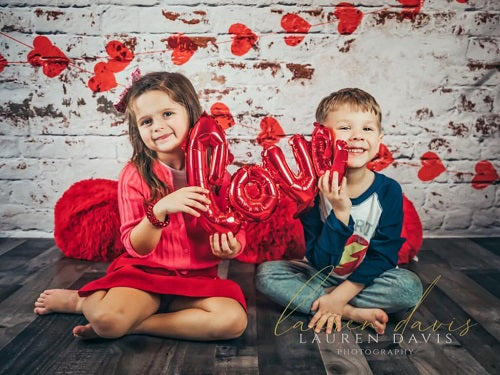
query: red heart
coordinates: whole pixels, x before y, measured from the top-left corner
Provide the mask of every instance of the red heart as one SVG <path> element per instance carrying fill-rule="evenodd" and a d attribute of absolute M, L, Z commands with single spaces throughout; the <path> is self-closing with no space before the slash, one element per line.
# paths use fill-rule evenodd
<path fill-rule="evenodd" d="M 52 78 L 58 75 L 68 67 L 70 61 L 60 49 L 53 45 L 51 41 L 46 36 L 37 36 L 34 40 L 33 44 L 34 48 L 27 56 L 27 61 L 33 66 L 42 66 L 44 74 L 49 77 Z"/>
<path fill-rule="evenodd" d="M 349 3 L 343 2 L 337 5 L 335 9 L 334 14 L 339 21 L 338 28 L 339 33 L 345 35 L 353 33 L 357 28 L 361 22 L 363 17 L 363 13 L 355 8 L 356 7 Z"/>
<path fill-rule="evenodd" d="M 211 106 L 210 110 L 211 114 L 215 119 L 218 124 L 225 130 L 234 125 L 235 123 L 234 119 L 229 109 L 225 104 L 220 102 L 216 102 Z"/>
<path fill-rule="evenodd" d="M 420 158 L 422 166 L 418 173 L 418 178 L 423 181 L 431 181 L 437 177 L 446 170 L 440 159 L 438 155 L 433 152 L 426 152 Z"/>
<path fill-rule="evenodd" d="M 117 86 L 117 84 L 114 73 L 108 68 L 108 64 L 103 62 L 98 62 L 94 68 L 95 76 L 91 77 L 88 83 L 89 88 L 94 92 L 102 92 L 107 91 Z"/>
<path fill-rule="evenodd" d="M 231 45 L 231 51 L 234 55 L 241 56 L 245 54 L 254 46 L 258 39 L 258 36 L 252 32 L 253 31 L 243 24 L 237 23 L 230 26 L 229 31 L 230 34 L 234 34 L 232 37 L 233 41 Z"/>
<path fill-rule="evenodd" d="M 268 116 L 268 117 L 263 118 L 260 124 L 261 131 L 257 138 L 257 142 L 265 149 L 269 147 L 278 142 L 280 138 L 285 137 L 285 135 L 278 121 L 272 117 Z"/>
<path fill-rule="evenodd" d="M 394 159 L 391 152 L 390 151 L 385 145 L 381 143 L 378 152 L 372 161 L 370 161 L 367 165 L 368 169 L 375 171 L 380 171 L 384 169 L 394 162 Z"/>
<path fill-rule="evenodd" d="M 198 47 L 190 38 L 180 33 L 175 35 L 170 36 L 167 41 L 169 48 L 173 49 L 171 57 L 172 62 L 176 65 L 181 65 L 189 61 L 194 54 Z"/>
<path fill-rule="evenodd" d="M 421 9 L 424 4 L 425 0 L 398 0 L 399 3 L 403 5 L 402 9 L 401 14 L 403 18 L 412 18 L 417 14 L 419 13 Z"/>
<path fill-rule="evenodd" d="M 282 17 L 281 21 L 281 25 L 284 30 L 288 33 L 300 33 L 307 34 L 311 26 L 308 22 L 301 17 L 293 13 L 289 13 Z M 305 37 L 305 35 L 301 36 L 286 36 L 284 39 L 286 44 L 290 46 L 295 46 L 301 43 Z"/>
<path fill-rule="evenodd" d="M 475 167 L 476 173 L 472 181 L 473 188 L 478 189 L 483 189 L 495 182 L 500 178 L 494 167 L 490 162 L 486 160 L 482 160 L 477 163 Z"/>
<path fill-rule="evenodd" d="M 8 64 L 7 60 L 0 54 L 0 74 Z"/>
<path fill-rule="evenodd" d="M 134 55 L 131 50 L 122 43 L 118 41 L 114 40 L 109 42 L 106 46 L 106 50 L 111 59 L 108 60 L 108 69 L 114 73 L 120 72 L 126 68 L 134 58 Z"/>

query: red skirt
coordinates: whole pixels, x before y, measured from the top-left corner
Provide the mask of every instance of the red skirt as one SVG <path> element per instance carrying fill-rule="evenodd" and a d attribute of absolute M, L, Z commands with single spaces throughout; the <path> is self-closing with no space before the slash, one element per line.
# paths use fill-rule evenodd
<path fill-rule="evenodd" d="M 246 302 L 242 291 L 239 285 L 231 280 L 220 279 L 217 274 L 217 266 L 205 269 L 183 271 L 172 269 L 168 269 L 163 266 L 145 259 L 132 257 L 127 254 L 123 254 L 112 262 L 108 268 L 106 275 L 83 286 L 78 292 L 80 296 L 85 297 L 98 290 L 108 290 L 114 287 L 128 287 L 162 295 L 174 295 L 198 298 L 211 297 L 225 297 L 235 299 L 246 309 Z"/>

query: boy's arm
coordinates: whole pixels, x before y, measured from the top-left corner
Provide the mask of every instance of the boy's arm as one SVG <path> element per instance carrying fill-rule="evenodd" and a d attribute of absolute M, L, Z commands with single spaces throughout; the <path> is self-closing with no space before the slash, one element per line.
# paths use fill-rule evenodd
<path fill-rule="evenodd" d="M 353 234 L 354 222 L 351 217 L 347 226 L 336 217 L 332 210 L 323 224 L 322 220 L 321 222 L 319 209 L 320 199 L 318 194 L 315 199 L 314 207 L 310 210 L 301 215 L 300 219 L 303 226 L 306 245 L 306 257 L 312 265 L 319 269 L 329 266 L 336 266 L 340 260 L 347 240 Z"/>
<path fill-rule="evenodd" d="M 401 186 L 394 182 L 383 197 L 380 197 L 383 210 L 379 223 L 374 236 L 370 241 L 369 247 L 364 260 L 361 263 L 347 279 L 351 281 L 368 285 L 372 284 L 374 279 L 384 272 L 397 266 L 398 253 L 405 239 L 401 238 L 402 223 L 403 221 L 403 202 Z"/>

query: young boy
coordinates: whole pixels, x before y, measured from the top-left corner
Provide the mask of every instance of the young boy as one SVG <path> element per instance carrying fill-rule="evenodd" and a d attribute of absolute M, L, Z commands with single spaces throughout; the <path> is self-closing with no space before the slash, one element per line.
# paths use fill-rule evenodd
<path fill-rule="evenodd" d="M 306 261 L 273 261 L 260 264 L 256 276 L 256 286 L 258 290 L 288 309 L 314 315 L 307 326 L 318 332 L 326 325 L 326 332 L 331 333 L 334 325 L 340 332 L 342 317 L 361 323 L 371 323 L 377 333 L 384 333 L 389 313 L 409 309 L 417 304 L 422 294 L 422 284 L 414 273 L 397 267 L 398 252 L 404 240 L 400 237 L 403 217 L 402 204 L 402 191 L 400 185 L 392 179 L 368 169 L 367 165 L 377 153 L 383 136 L 381 125 L 381 113 L 379 105 L 371 95 L 359 89 L 346 88 L 331 94 L 321 101 L 316 111 L 316 120 L 331 130 L 337 139 L 346 141 L 348 145 L 348 158 L 346 175 L 339 186 L 337 172 L 331 177 L 329 171 L 318 179 L 319 192 L 312 209 L 301 216 L 306 242 Z"/>

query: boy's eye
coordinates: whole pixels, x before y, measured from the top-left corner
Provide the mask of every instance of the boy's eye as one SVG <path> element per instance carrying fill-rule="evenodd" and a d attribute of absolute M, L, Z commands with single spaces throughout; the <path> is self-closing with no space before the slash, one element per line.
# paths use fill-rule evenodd
<path fill-rule="evenodd" d="M 375 130 L 371 127 L 365 127 L 364 130 L 367 131 L 372 131 Z"/>
<path fill-rule="evenodd" d="M 169 116 L 173 115 L 173 113 L 169 111 L 165 111 L 167 112 L 164 112 L 164 116 L 167 117 L 171 117 Z"/>

